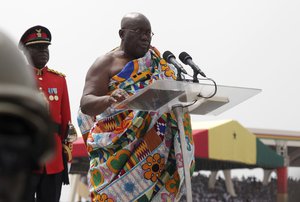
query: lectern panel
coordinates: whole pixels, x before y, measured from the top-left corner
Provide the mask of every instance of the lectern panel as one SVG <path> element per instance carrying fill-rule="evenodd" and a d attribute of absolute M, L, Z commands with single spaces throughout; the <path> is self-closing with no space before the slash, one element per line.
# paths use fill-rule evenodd
<path fill-rule="evenodd" d="M 138 93 L 128 98 L 122 102 L 114 106 L 116 109 L 135 109 L 147 111 L 157 111 L 160 113 L 170 111 L 174 105 L 183 105 L 181 106 L 191 105 L 187 110 L 192 114 L 206 115 L 208 114 L 217 115 L 231 108 L 257 94 L 262 91 L 259 89 L 238 87 L 230 86 L 214 85 L 202 83 L 193 83 L 184 81 L 164 80 L 158 80 L 145 88 L 140 90 Z M 211 98 L 209 98 L 215 91 L 217 90 L 215 95 Z"/>
<path fill-rule="evenodd" d="M 130 109 L 137 109 L 147 111 L 156 111 L 160 108 L 165 105 L 170 101 L 176 98 L 180 95 L 184 93 L 184 91 L 167 90 L 153 89 L 148 89 L 148 90 L 139 96 L 138 96 L 132 101 L 126 104 L 126 107 Z M 121 107 L 121 106 L 122 105 L 118 106 Z"/>

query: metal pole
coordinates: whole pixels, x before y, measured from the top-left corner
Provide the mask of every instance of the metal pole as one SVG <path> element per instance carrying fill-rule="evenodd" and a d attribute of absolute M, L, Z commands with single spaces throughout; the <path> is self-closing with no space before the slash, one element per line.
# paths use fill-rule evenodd
<path fill-rule="evenodd" d="M 177 123 L 179 131 L 180 140 L 181 144 L 181 148 L 183 156 L 184 175 L 185 176 L 186 192 L 187 202 L 192 202 L 192 198 L 191 179 L 189 165 L 187 161 L 187 148 L 186 144 L 184 127 L 182 118 L 183 112 L 183 106 L 181 105 L 174 105 L 172 108 L 177 120 Z"/>

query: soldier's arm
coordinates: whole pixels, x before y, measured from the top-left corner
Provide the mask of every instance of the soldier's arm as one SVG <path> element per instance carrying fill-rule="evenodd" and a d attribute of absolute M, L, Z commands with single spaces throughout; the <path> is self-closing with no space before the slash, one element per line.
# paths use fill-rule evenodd
<path fill-rule="evenodd" d="M 67 85 L 65 78 L 63 80 L 63 84 L 62 89 L 63 87 L 63 92 L 61 104 L 62 104 L 61 109 L 61 118 L 62 136 L 62 140 L 66 137 L 68 128 L 68 123 L 71 122 L 71 115 L 70 108 L 69 97 Z"/>

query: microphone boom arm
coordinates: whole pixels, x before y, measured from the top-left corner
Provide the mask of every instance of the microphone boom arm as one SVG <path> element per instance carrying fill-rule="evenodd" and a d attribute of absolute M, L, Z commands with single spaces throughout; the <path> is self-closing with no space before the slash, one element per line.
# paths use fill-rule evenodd
<path fill-rule="evenodd" d="M 182 81 L 183 80 L 182 77 L 182 73 L 181 69 L 177 68 L 176 67 L 177 71 L 177 76 L 176 80 L 178 81 Z"/>
<path fill-rule="evenodd" d="M 199 73 L 200 72 L 195 69 L 193 69 L 193 82 L 195 83 L 199 83 L 199 81 L 197 76 Z"/>

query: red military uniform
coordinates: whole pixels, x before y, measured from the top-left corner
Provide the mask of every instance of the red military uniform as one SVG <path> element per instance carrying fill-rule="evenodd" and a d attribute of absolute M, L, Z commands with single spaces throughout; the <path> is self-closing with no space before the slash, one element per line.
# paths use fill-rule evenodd
<path fill-rule="evenodd" d="M 35 71 L 36 79 L 39 88 L 44 94 L 49 104 L 49 111 L 51 115 L 55 132 L 53 133 L 53 137 L 56 143 L 55 153 L 53 158 L 51 160 L 47 161 L 45 165 L 41 165 L 41 170 L 35 171 L 31 174 L 28 185 L 24 193 L 24 201 L 51 202 L 59 202 L 61 193 L 62 184 L 69 184 L 67 169 L 67 163 L 64 159 L 62 140 L 63 142 L 66 137 L 68 132 L 68 127 L 70 120 L 70 110 L 68 93 L 66 81 L 64 75 L 48 68 L 46 65 L 49 60 L 49 51 L 48 47 L 51 43 L 52 36 L 48 28 L 40 25 L 36 25 L 25 31 L 19 42 L 19 46 L 26 56 L 31 67 Z"/>
<path fill-rule="evenodd" d="M 36 78 L 38 85 L 39 89 L 43 92 L 49 103 L 49 108 L 51 116 L 55 124 L 55 132 L 54 137 L 55 135 L 56 148 L 54 156 L 50 161 L 45 164 L 45 170 L 47 174 L 53 174 L 58 173 L 63 171 L 64 167 L 62 153 L 62 141 L 67 137 L 68 124 L 71 120 L 69 101 L 68 91 L 66 82 L 65 77 L 63 74 L 48 68 L 46 65 L 44 68 L 40 69 L 35 68 Z"/>

